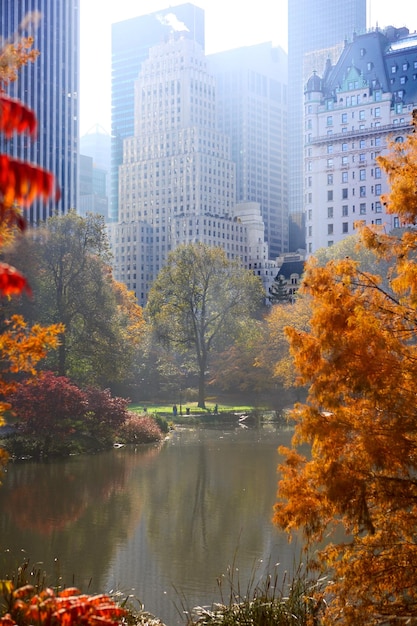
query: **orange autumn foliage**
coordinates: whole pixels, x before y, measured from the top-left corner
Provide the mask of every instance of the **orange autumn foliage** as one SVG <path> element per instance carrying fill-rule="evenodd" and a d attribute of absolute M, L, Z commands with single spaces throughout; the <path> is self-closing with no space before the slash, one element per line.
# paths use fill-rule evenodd
<path fill-rule="evenodd" d="M 332 584 L 328 588 L 328 607 L 325 624 L 368 624 L 414 623 L 417 618 L 417 587 L 415 577 L 417 569 L 417 329 L 417 206 L 416 196 L 417 166 L 417 135 L 412 133 L 401 146 L 394 146 L 392 154 L 379 160 L 387 174 L 392 189 L 385 200 L 389 211 L 399 216 L 404 229 L 390 234 L 364 227 L 361 233 L 363 244 L 391 263 L 387 288 L 378 275 L 361 272 L 357 263 L 349 259 L 331 262 L 321 268 L 311 259 L 307 266 L 303 289 L 311 298 L 310 330 L 286 329 L 301 384 L 310 386 L 307 402 L 294 408 L 293 415 L 296 423 L 292 449 L 279 449 L 286 459 L 280 466 L 281 477 L 274 517 L 275 523 L 289 532 L 302 528 L 308 550 L 317 549 L 316 563 L 331 575 Z M 300 444 L 309 444 L 308 455 L 300 451 Z M 335 533 L 344 532 L 344 541 L 337 540 Z"/>

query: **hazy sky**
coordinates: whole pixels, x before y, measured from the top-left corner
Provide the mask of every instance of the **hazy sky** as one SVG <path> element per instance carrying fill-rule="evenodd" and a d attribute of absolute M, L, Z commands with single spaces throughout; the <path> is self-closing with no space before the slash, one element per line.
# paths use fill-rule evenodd
<path fill-rule="evenodd" d="M 98 123 L 110 133 L 111 30 L 111 23 L 181 4 L 182 0 L 89 0 L 81 0 L 81 73 L 80 96 L 80 132 L 82 136 Z M 205 10 L 206 38 L 206 52 L 211 53 L 262 42 L 271 41 L 287 50 L 287 0 L 254 0 L 250 3 L 239 0 L 191 0 Z M 368 27 L 378 25 L 382 27 L 391 24 L 395 26 L 406 26 L 412 31 L 417 30 L 417 5 L 411 0 L 368 0 Z"/>

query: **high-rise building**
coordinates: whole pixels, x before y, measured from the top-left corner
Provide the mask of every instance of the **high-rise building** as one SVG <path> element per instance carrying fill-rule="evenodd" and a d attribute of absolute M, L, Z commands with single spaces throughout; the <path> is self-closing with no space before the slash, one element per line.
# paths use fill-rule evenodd
<path fill-rule="evenodd" d="M 355 232 L 355 223 L 360 222 L 365 224 L 384 227 L 388 231 L 401 225 L 397 216 L 386 213 L 381 196 L 388 192 L 387 179 L 377 160 L 378 155 L 386 155 L 390 141 L 402 142 L 412 128 L 412 114 L 417 105 L 417 35 L 409 33 L 408 29 L 388 27 L 383 33 L 379 30 L 355 36 L 351 42 L 346 44 L 338 60 L 333 66 L 329 59 L 323 68 L 322 76 L 313 73 L 307 83 L 305 97 L 306 144 L 304 161 L 306 232 L 307 254 L 314 253 L 318 248 L 330 246 Z"/>
<path fill-rule="evenodd" d="M 307 80 L 312 68 L 306 66 L 306 54 L 331 48 L 352 39 L 353 33 L 364 33 L 366 29 L 366 0 L 301 0 L 288 0 L 288 49 L 289 85 L 288 89 L 289 107 L 289 135 L 288 170 L 290 174 L 289 183 L 289 211 L 298 219 L 303 210 L 303 170 L 304 128 L 304 88 Z"/>
<path fill-rule="evenodd" d="M 14 137 L 2 144 L 2 149 L 14 157 L 31 161 L 53 173 L 61 190 L 61 196 L 58 202 L 52 201 L 47 205 L 37 200 L 30 209 L 29 222 L 34 223 L 43 220 L 54 211 L 66 212 L 77 206 L 78 186 L 78 106 L 79 72 L 79 0 L 0 0 L 0 37 L 3 44 L 19 30 L 19 34 L 25 34 L 27 26 L 22 29 L 20 26 L 30 13 L 40 12 L 40 20 L 37 28 L 29 33 L 34 35 L 34 47 L 39 50 L 40 54 L 34 63 L 30 63 L 19 71 L 18 80 L 7 89 L 10 95 L 18 98 L 35 111 L 38 124 L 38 133 L 36 140 L 31 140 L 26 137 Z"/>
<path fill-rule="evenodd" d="M 259 202 L 271 258 L 288 251 L 288 182 L 287 159 L 287 55 L 280 47 L 273 47 L 270 42 L 209 55 L 208 59 L 210 70 L 215 74 L 219 130 L 231 137 L 232 159 L 236 165 L 236 202 Z"/>
<path fill-rule="evenodd" d="M 112 25 L 112 126 L 111 130 L 112 138 L 112 151 L 110 205 L 110 217 L 113 221 L 118 219 L 118 191 L 119 187 L 118 178 L 119 167 L 123 159 L 123 140 L 134 135 L 134 86 L 143 62 L 148 58 L 150 48 L 164 41 L 169 35 L 172 30 L 181 31 L 185 37 L 199 43 L 204 51 L 204 11 L 190 3 L 185 3 L 168 9 L 118 22 Z"/>
<path fill-rule="evenodd" d="M 235 206 L 235 165 L 231 159 L 230 138 L 218 130 L 217 125 L 215 77 L 208 70 L 203 50 L 197 42 L 172 33 L 169 41 L 151 48 L 148 59 L 143 64 L 136 85 L 134 137 L 125 138 L 119 185 L 119 221 L 108 228 L 114 255 L 114 275 L 136 293 L 139 303 L 144 305 L 151 285 L 166 262 L 169 252 L 181 244 L 201 242 L 223 248 L 229 258 L 240 258 L 243 264 L 262 278 L 268 276 L 271 281 L 277 270 L 268 259 L 268 251 L 259 204 L 249 202 Z"/>

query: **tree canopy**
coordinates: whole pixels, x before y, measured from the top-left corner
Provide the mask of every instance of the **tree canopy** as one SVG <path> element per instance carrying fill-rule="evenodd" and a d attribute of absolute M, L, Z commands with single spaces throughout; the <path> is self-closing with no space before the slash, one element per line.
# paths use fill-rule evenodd
<path fill-rule="evenodd" d="M 68 376 L 82 384 L 97 384 L 103 387 L 129 378 L 133 353 L 137 346 L 144 324 L 142 309 L 125 286 L 114 281 L 109 267 L 110 255 L 105 225 L 102 216 L 91 214 L 83 217 L 72 211 L 65 215 L 55 215 L 37 228 L 28 232 L 10 252 L 11 261 L 19 260 L 34 289 L 35 298 L 20 301 L 20 307 L 27 319 L 44 323 L 61 323 L 64 328 L 57 353 L 49 356 L 47 367 L 62 376 Z"/>
<path fill-rule="evenodd" d="M 280 467 L 281 474 L 274 520 L 288 531 L 302 527 L 308 548 L 316 547 L 342 526 L 346 540 L 335 540 L 318 553 L 318 562 L 332 578 L 329 594 L 328 623 L 359 624 L 391 623 L 417 617 L 417 588 L 415 581 L 417 562 L 417 410 L 415 382 L 417 374 L 417 196 L 417 135 L 413 133 L 400 145 L 393 145 L 391 155 L 378 160 L 388 174 L 391 190 L 385 201 L 389 212 L 398 215 L 404 228 L 391 234 L 368 226 L 361 229 L 362 244 L 391 265 L 386 287 L 378 275 L 363 271 L 353 259 L 333 260 L 321 267 L 313 260 L 308 263 L 302 290 L 311 296 L 312 315 L 309 330 L 287 329 L 301 383 L 309 386 L 307 403 L 296 406 L 293 414 L 296 424 L 292 449 L 280 449 L 286 458 Z M 310 454 L 303 454 L 298 446 L 310 443 Z"/>
<path fill-rule="evenodd" d="M 239 321 L 258 312 L 262 303 L 263 289 L 260 279 L 242 267 L 239 262 L 228 260 L 224 250 L 201 244 L 187 244 L 176 248 L 170 255 L 166 265 L 161 271 L 151 288 L 146 309 L 146 313 L 152 323 L 159 341 L 183 354 L 194 362 L 198 370 L 199 392 L 198 402 L 200 407 L 205 408 L 205 388 L 210 356 L 213 351 L 225 349 L 239 330 Z"/>

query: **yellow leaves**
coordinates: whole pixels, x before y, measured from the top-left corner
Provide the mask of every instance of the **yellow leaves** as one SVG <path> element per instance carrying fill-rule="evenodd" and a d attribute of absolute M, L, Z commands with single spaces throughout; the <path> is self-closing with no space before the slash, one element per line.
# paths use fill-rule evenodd
<path fill-rule="evenodd" d="M 21 316 L 15 314 L 6 324 L 6 329 L 0 336 L 0 394 L 5 398 L 12 393 L 15 387 L 15 380 L 9 375 L 25 372 L 34 376 L 37 363 L 46 356 L 48 350 L 58 347 L 59 336 L 64 330 L 63 324 L 55 324 L 45 328 L 36 323 L 32 328 L 28 328 L 26 323 Z M 0 406 L 0 415 L 11 406 L 6 402 L 2 402 Z"/>

